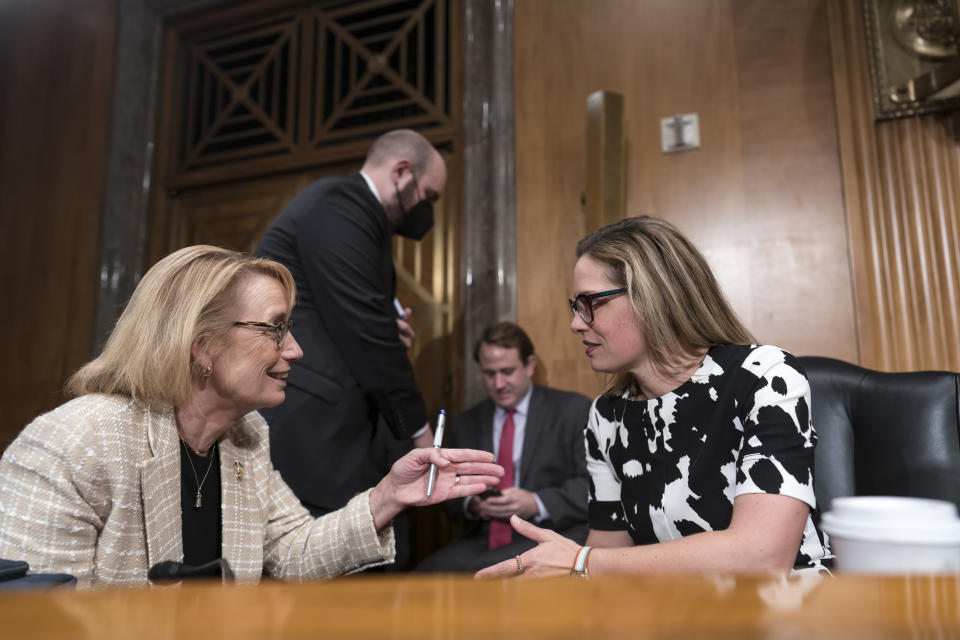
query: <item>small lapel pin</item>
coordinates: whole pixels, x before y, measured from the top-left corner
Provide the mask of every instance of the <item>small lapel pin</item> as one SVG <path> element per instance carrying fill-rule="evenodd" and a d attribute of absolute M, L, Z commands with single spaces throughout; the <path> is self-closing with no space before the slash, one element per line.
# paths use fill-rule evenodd
<path fill-rule="evenodd" d="M 236 477 L 237 481 L 242 481 L 244 474 L 244 467 L 243 463 L 239 461 L 235 461 L 234 465 Z"/>

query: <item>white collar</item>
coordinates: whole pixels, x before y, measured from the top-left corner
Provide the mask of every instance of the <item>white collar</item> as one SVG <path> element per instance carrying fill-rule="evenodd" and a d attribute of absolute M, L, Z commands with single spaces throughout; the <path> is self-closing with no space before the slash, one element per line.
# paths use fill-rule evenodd
<path fill-rule="evenodd" d="M 361 170 L 359 173 L 366 183 L 371 192 L 375 197 L 380 204 L 383 205 L 382 199 L 374 183 L 370 177 L 366 173 Z"/>

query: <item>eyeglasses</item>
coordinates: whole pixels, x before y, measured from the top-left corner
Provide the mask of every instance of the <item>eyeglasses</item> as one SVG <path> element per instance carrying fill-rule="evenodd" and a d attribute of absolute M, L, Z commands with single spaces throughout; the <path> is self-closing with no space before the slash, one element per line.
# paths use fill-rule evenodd
<path fill-rule="evenodd" d="M 626 292 L 626 288 L 615 289 L 591 294 L 581 294 L 577 296 L 572 300 L 568 300 L 572 312 L 577 314 L 587 324 L 591 324 L 594 319 L 594 308 L 596 300 Z"/>
<path fill-rule="evenodd" d="M 283 321 L 273 322 L 241 321 L 234 321 L 233 326 L 245 326 L 252 327 L 269 331 L 276 343 L 278 348 L 280 348 L 284 339 L 290 330 L 292 325 L 292 319 L 282 320 Z"/>

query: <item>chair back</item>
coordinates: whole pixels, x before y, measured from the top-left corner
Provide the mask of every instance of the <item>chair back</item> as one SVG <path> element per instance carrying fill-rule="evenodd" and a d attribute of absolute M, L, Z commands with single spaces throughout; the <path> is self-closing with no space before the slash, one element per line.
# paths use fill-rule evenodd
<path fill-rule="evenodd" d="M 827 512 L 834 497 L 858 495 L 887 495 L 933 498 L 951 501 L 960 507 L 960 379 L 957 373 L 936 371 L 897 373 L 878 372 L 838 360 L 822 357 L 800 357 L 799 361 L 806 372 L 811 386 L 812 419 L 818 438 L 815 460 L 815 492 L 820 512 Z"/>

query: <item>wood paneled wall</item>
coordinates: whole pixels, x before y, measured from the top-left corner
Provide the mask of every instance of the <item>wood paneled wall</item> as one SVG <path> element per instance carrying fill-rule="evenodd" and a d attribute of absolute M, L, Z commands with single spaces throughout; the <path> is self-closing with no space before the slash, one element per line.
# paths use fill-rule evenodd
<path fill-rule="evenodd" d="M 605 379 L 591 371 L 578 339 L 569 332 L 569 311 L 564 302 L 571 292 L 575 242 L 587 232 L 580 200 L 585 184 L 586 97 L 600 88 L 624 94 L 626 215 L 649 214 L 671 220 L 705 253 L 735 309 L 761 342 L 777 344 L 800 355 L 828 355 L 855 362 L 859 360 L 846 222 L 845 218 L 825 0 L 778 0 L 775 7 L 765 0 L 595 0 L 515 0 L 516 156 L 519 323 L 530 331 L 541 360 L 540 381 L 593 394 L 603 388 Z M 701 149 L 672 155 L 660 154 L 659 119 L 690 111 L 700 114 Z"/>
<path fill-rule="evenodd" d="M 0 3 L 0 239 L 5 255 L 2 273 L 3 309 L 0 319 L 0 450 L 33 418 L 62 402 L 61 390 L 66 377 L 89 358 L 97 271 L 97 247 L 113 70 L 117 0 L 5 0 Z"/>
<path fill-rule="evenodd" d="M 841 0 L 830 3 L 830 21 L 844 182 L 855 278 L 856 304 L 862 362 L 866 366 L 886 370 L 944 369 L 960 370 L 960 324 L 958 320 L 960 289 L 960 114 L 932 115 L 874 123 L 863 21 L 859 0 Z"/>

